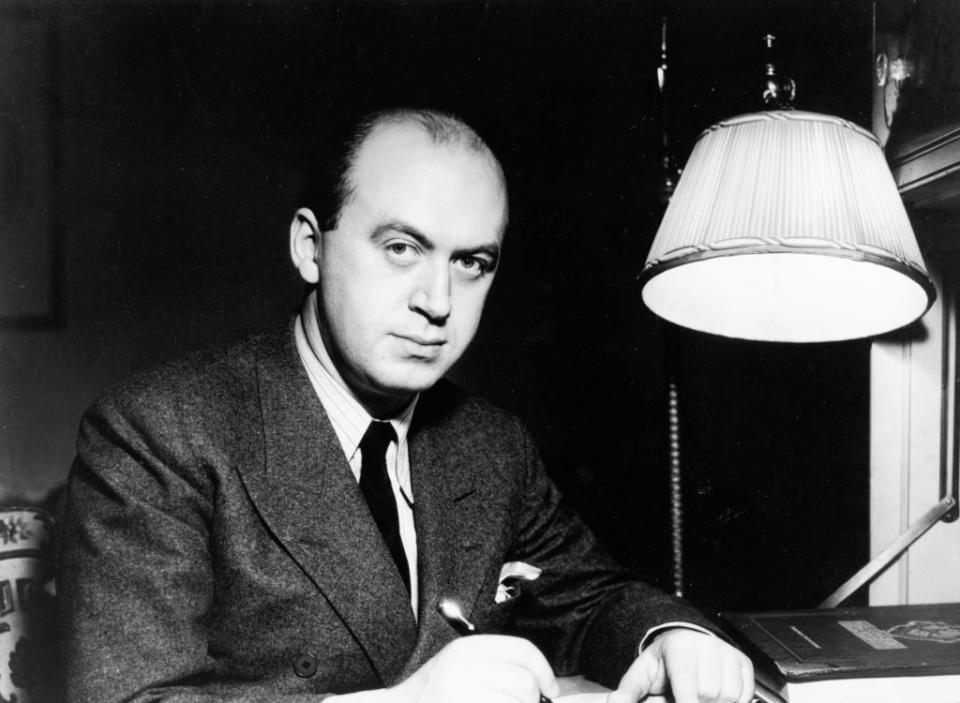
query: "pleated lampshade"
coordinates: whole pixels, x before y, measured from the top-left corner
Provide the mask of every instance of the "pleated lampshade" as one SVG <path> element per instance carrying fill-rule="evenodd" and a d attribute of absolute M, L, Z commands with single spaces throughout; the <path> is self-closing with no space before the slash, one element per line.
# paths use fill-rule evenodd
<path fill-rule="evenodd" d="M 836 117 L 799 111 L 772 111 L 739 116 L 715 125 L 701 135 L 689 159 L 658 230 L 641 276 L 643 302 L 657 314 L 679 325 L 722 336 L 771 341 L 803 342 L 851 339 L 879 334 L 907 325 L 922 316 L 936 296 L 902 202 L 877 139 L 860 127 Z"/>

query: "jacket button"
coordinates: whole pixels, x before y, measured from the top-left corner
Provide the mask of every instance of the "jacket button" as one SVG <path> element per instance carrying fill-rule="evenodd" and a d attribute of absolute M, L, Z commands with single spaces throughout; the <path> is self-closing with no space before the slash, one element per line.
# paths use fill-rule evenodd
<path fill-rule="evenodd" d="M 307 654 L 302 654 L 297 656 L 293 663 L 294 672 L 298 677 L 307 678 L 314 676 L 317 672 L 318 664 L 316 659 L 313 655 Z"/>

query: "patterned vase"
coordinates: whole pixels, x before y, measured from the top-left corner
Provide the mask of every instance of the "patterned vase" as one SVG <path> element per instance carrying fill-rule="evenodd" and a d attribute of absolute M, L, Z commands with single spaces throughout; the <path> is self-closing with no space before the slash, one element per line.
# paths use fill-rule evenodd
<path fill-rule="evenodd" d="M 0 510 L 0 703 L 45 703 L 50 700 L 51 685 L 59 675 L 54 649 L 53 560 L 53 522 L 48 512 L 34 508 L 8 508 Z"/>

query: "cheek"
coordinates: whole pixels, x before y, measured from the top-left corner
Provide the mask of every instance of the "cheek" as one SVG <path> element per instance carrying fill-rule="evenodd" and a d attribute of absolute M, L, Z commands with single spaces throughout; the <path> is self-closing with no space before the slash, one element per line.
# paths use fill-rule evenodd
<path fill-rule="evenodd" d="M 375 306 L 371 305 L 369 300 L 364 298 L 362 289 L 351 286 L 347 280 L 337 280 L 333 277 L 322 278 L 323 311 L 335 345 L 349 358 L 354 358 L 368 347 L 372 324 L 370 318 L 375 311 Z"/>
<path fill-rule="evenodd" d="M 467 290 L 458 295 L 453 304 L 454 315 L 456 319 L 456 330 L 460 344 L 467 344 L 473 336 L 479 325 L 483 310 L 486 296 L 489 286 L 481 290 Z"/>
<path fill-rule="evenodd" d="M 325 299 L 329 302 L 330 313 L 340 318 L 345 325 L 361 328 L 368 332 L 367 328 L 390 318 L 402 296 L 399 287 L 377 277 L 352 275 L 344 269 L 324 278 Z"/>

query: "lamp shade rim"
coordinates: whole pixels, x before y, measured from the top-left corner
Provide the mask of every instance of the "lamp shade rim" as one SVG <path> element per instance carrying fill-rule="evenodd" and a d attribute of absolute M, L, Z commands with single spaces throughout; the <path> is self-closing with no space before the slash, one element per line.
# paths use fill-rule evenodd
<path fill-rule="evenodd" d="M 936 291 L 933 283 L 925 269 L 911 261 L 898 257 L 880 248 L 855 245 L 838 246 L 834 241 L 815 238 L 798 238 L 778 240 L 770 239 L 760 240 L 743 238 L 739 240 L 730 240 L 707 247 L 689 246 L 675 249 L 654 260 L 647 261 L 637 280 L 644 282 L 659 272 L 672 267 L 706 259 L 730 256 L 779 254 L 829 256 L 863 261 L 895 268 L 916 278 L 935 299 Z"/>
<path fill-rule="evenodd" d="M 682 326 L 722 336 L 762 341 L 817 342 L 864 338 L 886 333 L 916 321 L 928 311 L 936 298 L 935 286 L 925 271 L 877 255 L 839 256 L 834 252 L 821 252 L 741 251 L 736 253 L 688 255 L 646 268 L 639 277 L 642 298 L 649 309 L 661 317 Z"/>
<path fill-rule="evenodd" d="M 766 243 L 761 246 L 755 244 L 735 246 L 719 249 L 690 249 L 685 253 L 648 262 L 637 278 L 641 288 L 657 275 L 675 267 L 711 259 L 736 256 L 777 255 L 810 256 L 826 256 L 846 259 L 879 265 L 892 269 L 908 277 L 922 287 L 927 297 L 927 306 L 924 312 L 930 308 L 937 298 L 937 291 L 934 282 L 926 271 L 912 262 L 896 258 L 886 253 L 880 254 L 867 251 L 862 248 L 842 248 L 823 246 L 801 248 L 780 243 Z"/>
<path fill-rule="evenodd" d="M 771 110 L 739 114 L 722 120 L 703 130 L 698 137 L 697 142 L 709 134 L 719 130 L 757 122 L 764 122 L 777 121 L 790 123 L 811 122 L 830 123 L 850 130 L 880 146 L 880 141 L 872 132 L 851 121 L 832 115 L 816 112 L 793 110 Z"/>

